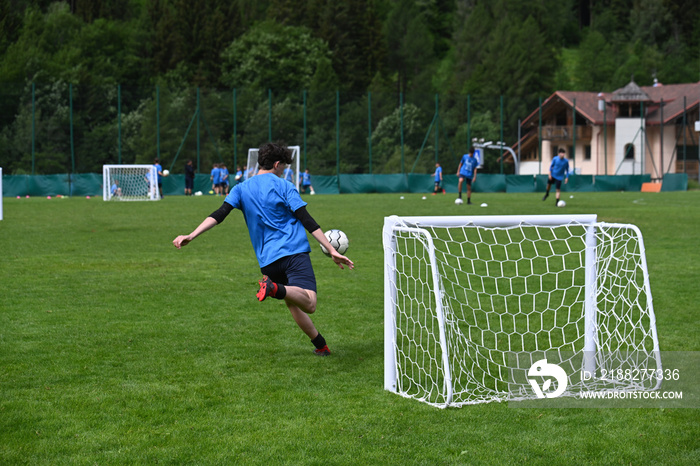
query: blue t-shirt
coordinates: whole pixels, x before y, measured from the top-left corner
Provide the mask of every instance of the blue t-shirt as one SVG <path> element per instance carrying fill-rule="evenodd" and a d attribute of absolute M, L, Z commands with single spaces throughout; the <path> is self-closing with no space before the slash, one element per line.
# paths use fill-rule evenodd
<path fill-rule="evenodd" d="M 261 268 L 283 257 L 295 254 L 310 252 L 311 250 L 303 224 L 293 216 L 293 212 L 306 205 L 293 185 L 271 173 L 254 176 L 244 183 L 237 184 L 227 196 L 224 201 L 242 211 L 248 228 L 251 241 Z"/>
<path fill-rule="evenodd" d="M 229 176 L 229 172 L 227 168 L 220 168 L 220 182 L 225 184 L 229 184 L 229 179 L 228 181 Z"/>
<path fill-rule="evenodd" d="M 441 181 L 442 169 L 442 167 L 437 167 L 435 173 L 435 182 L 438 183 Z"/>
<path fill-rule="evenodd" d="M 555 179 L 560 181 L 568 177 L 569 169 L 569 165 L 568 160 L 564 158 L 560 158 L 559 156 L 555 156 L 551 163 L 550 168 L 550 175 Z"/>
<path fill-rule="evenodd" d="M 161 183 L 162 181 L 162 176 L 161 174 L 162 170 L 162 166 L 159 164 L 154 164 L 154 165 L 156 168 L 157 173 L 157 177 L 158 183 Z"/>
<path fill-rule="evenodd" d="M 220 183 L 221 181 L 221 172 L 219 168 L 213 168 L 211 172 L 212 182 L 215 185 Z"/>
<path fill-rule="evenodd" d="M 307 186 L 311 185 L 311 177 L 309 173 L 304 172 L 302 175 L 302 185 Z"/>
<path fill-rule="evenodd" d="M 460 176 L 472 179 L 474 175 L 474 170 L 478 165 L 478 161 L 475 157 L 471 157 L 470 154 L 464 154 L 461 160 Z"/>
<path fill-rule="evenodd" d="M 290 182 L 294 183 L 293 176 L 294 176 L 294 172 L 291 168 L 287 167 L 284 171 L 284 179 Z"/>

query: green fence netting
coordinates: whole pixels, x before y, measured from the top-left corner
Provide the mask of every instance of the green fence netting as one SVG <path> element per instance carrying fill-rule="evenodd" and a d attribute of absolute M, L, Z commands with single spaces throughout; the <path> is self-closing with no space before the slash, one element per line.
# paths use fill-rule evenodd
<path fill-rule="evenodd" d="M 408 174 L 373 175 L 365 174 L 342 174 L 338 176 L 312 176 L 312 185 L 317 194 L 394 193 L 426 193 L 433 192 L 434 180 L 432 175 Z M 53 196 L 57 195 L 74 196 L 102 196 L 102 174 L 88 173 L 87 174 L 31 175 L 3 175 L 3 197 L 27 196 Z M 544 175 L 518 175 L 478 174 L 473 186 L 474 192 L 489 193 L 501 192 L 516 193 L 541 192 L 545 190 L 548 177 Z M 622 191 L 640 191 L 642 183 L 650 181 L 651 175 L 627 175 L 605 176 L 577 175 L 570 177 L 569 182 L 561 186 L 563 192 Z M 163 192 L 165 196 L 184 195 L 184 175 L 171 175 L 163 180 Z M 687 190 L 688 178 L 686 174 L 668 174 L 664 176 L 663 191 Z M 196 174 L 194 192 L 200 191 L 206 196 L 212 191 L 210 176 L 206 174 Z M 443 179 L 443 186 L 447 192 L 456 193 L 458 188 L 458 179 L 456 175 L 445 175 Z M 462 192 L 466 192 L 465 185 Z"/>

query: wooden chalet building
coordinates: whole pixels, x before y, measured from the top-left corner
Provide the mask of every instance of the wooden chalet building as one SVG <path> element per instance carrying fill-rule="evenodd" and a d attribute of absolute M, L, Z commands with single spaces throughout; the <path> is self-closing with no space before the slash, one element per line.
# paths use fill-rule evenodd
<path fill-rule="evenodd" d="M 660 85 L 641 87 L 632 80 L 628 85 L 611 93 L 557 91 L 548 98 L 521 123 L 521 139 L 514 149 L 521 156 L 519 174 L 547 174 L 549 166 L 559 147 L 565 147 L 572 168 L 579 174 L 594 175 L 650 174 L 653 180 L 661 179 L 665 173 L 686 173 L 696 179 L 698 175 L 698 135 L 694 123 L 699 120 L 700 83 Z"/>

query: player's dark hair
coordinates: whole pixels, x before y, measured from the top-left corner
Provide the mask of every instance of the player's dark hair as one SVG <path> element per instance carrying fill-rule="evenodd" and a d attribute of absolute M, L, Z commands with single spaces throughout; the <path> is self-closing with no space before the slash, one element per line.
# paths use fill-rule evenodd
<path fill-rule="evenodd" d="M 564 153 L 566 152 L 564 148 L 559 148 L 558 151 L 558 153 Z"/>
<path fill-rule="evenodd" d="M 471 146 L 469 150 L 470 155 L 471 154 L 474 154 L 475 152 L 475 147 L 473 146 Z"/>
<path fill-rule="evenodd" d="M 274 166 L 275 162 L 281 162 L 285 164 L 290 164 L 292 161 L 292 152 L 285 145 L 274 143 L 265 143 L 259 148 L 258 159 L 258 165 L 265 170 L 271 170 Z"/>

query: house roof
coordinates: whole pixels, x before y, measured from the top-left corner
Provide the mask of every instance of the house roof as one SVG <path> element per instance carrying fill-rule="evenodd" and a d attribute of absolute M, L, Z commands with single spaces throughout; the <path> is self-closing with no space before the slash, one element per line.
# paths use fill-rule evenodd
<path fill-rule="evenodd" d="M 619 110 L 616 104 L 630 102 L 644 102 L 647 125 L 660 125 L 663 117 L 663 123 L 668 124 L 683 114 L 684 108 L 684 97 L 686 112 L 700 104 L 700 82 L 694 83 L 648 86 L 638 86 L 632 81 L 626 86 L 611 93 L 578 92 L 574 91 L 556 91 L 542 103 L 542 112 L 543 118 L 560 110 L 558 104 L 563 104 L 573 109 L 575 103 L 577 114 L 581 115 L 592 125 L 613 125 Z M 536 108 L 522 123 L 523 127 L 538 126 L 540 108 Z M 606 104 L 606 112 L 598 111 L 598 102 L 601 98 Z"/>

